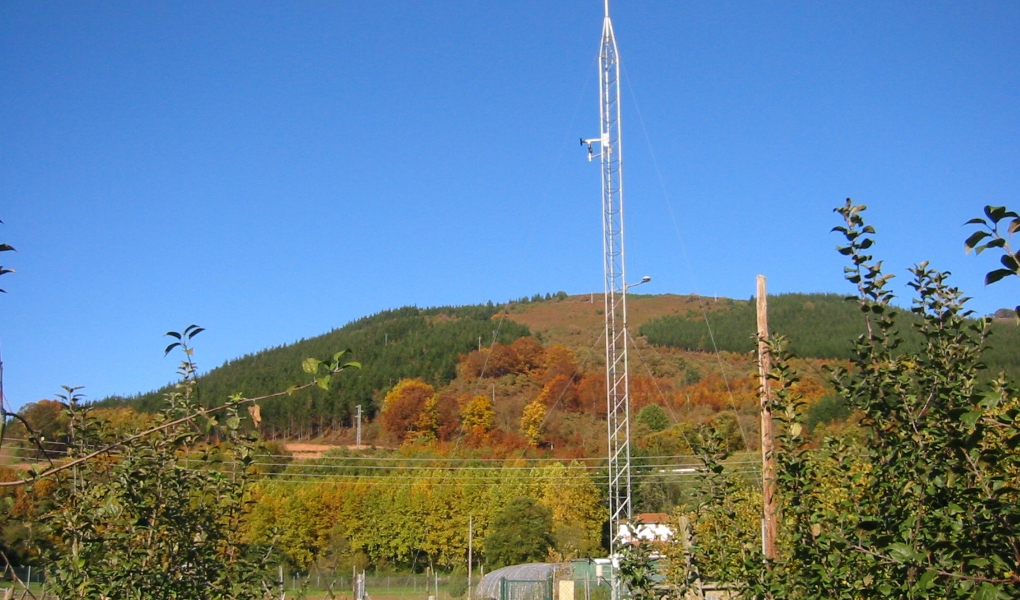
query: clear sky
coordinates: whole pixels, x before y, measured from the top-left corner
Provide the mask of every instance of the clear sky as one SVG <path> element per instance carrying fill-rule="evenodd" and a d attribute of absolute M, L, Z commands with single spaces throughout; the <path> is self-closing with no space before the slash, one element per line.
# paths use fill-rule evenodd
<path fill-rule="evenodd" d="M 386 308 L 486 302 L 548 292 L 584 293 L 602 290 L 601 208 L 597 165 L 589 164 L 577 138 L 597 135 L 596 57 L 602 20 L 602 0 L 390 2 L 0 2 L 0 220 L 0 239 L 19 251 L 0 255 L 0 264 L 18 271 L 1 279 L 0 322 L 7 397 L 13 406 L 55 395 L 61 385 L 83 385 L 90 399 L 150 390 L 172 379 L 176 360 L 162 357 L 163 332 L 197 322 L 209 330 L 198 338 L 198 364 L 207 369 L 239 355 L 313 336 Z M 768 275 L 770 292 L 850 292 L 842 277 L 832 208 L 849 196 L 865 204 L 880 237 L 875 249 L 904 284 L 907 266 L 924 259 L 952 272 L 980 314 L 1020 303 L 1020 281 L 982 286 L 996 258 L 963 255 L 964 223 L 988 203 L 1020 205 L 1020 2 L 663 2 L 618 0 L 611 6 L 624 68 L 623 112 L 628 276 L 655 278 L 641 291 L 751 297 L 756 273 Z"/>

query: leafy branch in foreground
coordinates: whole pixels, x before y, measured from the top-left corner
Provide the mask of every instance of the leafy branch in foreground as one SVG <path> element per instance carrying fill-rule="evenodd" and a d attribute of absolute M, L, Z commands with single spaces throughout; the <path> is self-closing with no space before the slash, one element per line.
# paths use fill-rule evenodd
<path fill-rule="evenodd" d="M 909 285 L 917 293 L 911 311 L 921 319 L 916 328 L 925 341 L 921 351 L 907 354 L 899 349 L 902 340 L 881 266 L 868 253 L 874 231 L 861 217 L 865 207 L 848 202 L 838 210 L 847 226 L 838 228 L 848 242 L 839 251 L 852 259 L 846 278 L 859 287 L 858 303 L 870 322 L 869 333 L 856 340 L 851 366 L 833 371 L 835 389 L 857 413 L 867 440 L 854 448 L 833 439 L 823 440 L 817 450 L 792 437 L 781 443 L 779 483 L 787 550 L 770 573 L 762 571 L 748 593 L 777 598 L 848 598 L 879 595 L 909 598 L 1007 598 L 1020 584 L 1020 505 L 1016 484 L 1020 470 L 1020 407 L 1015 392 L 1002 380 L 985 387 L 979 383 L 980 359 L 989 332 L 987 319 L 972 321 L 962 292 L 948 283 L 948 274 L 932 269 L 923 262 L 910 269 L 913 279 Z M 785 429 L 792 435 L 797 424 L 786 417 Z"/>
<path fill-rule="evenodd" d="M 701 580 L 730 584 L 742 597 L 789 599 L 887 597 L 908 598 L 997 599 L 1012 598 L 1020 587 L 1020 451 L 1020 401 L 1015 390 L 1001 377 L 987 385 L 978 377 L 985 368 L 981 360 L 990 331 L 990 319 L 973 319 L 960 290 L 950 285 L 948 275 L 923 262 L 911 268 L 914 326 L 923 341 L 918 351 L 904 350 L 902 326 L 881 262 L 872 257 L 874 228 L 864 222 L 865 207 L 849 200 L 837 210 L 845 223 L 837 228 L 846 241 L 838 250 L 851 261 L 844 274 L 859 292 L 855 299 L 868 324 L 867 331 L 856 340 L 849 364 L 831 370 L 834 390 L 855 413 L 857 440 L 836 436 L 814 441 L 805 437 L 795 371 L 778 335 L 772 346 L 773 411 L 779 423 L 776 451 L 780 508 L 779 557 L 767 565 L 752 555 L 735 568 L 706 559 L 712 553 L 702 546 L 716 546 L 715 552 L 736 551 L 739 546 L 693 535 L 686 555 L 671 563 L 676 588 L 682 590 Z M 715 491 L 690 519 L 696 535 L 698 522 L 732 513 L 732 495 Z M 1002 209 L 986 209 L 993 230 L 987 235 L 970 237 L 967 246 L 976 247 L 985 238 L 1002 239 L 996 228 L 1003 219 L 1013 219 L 1008 231 L 1020 230 L 1016 215 Z M 1004 241 L 984 246 L 1001 247 L 1015 257 Z"/>
<path fill-rule="evenodd" d="M 255 466 L 257 434 L 243 423 L 240 407 L 246 405 L 257 428 L 258 401 L 289 392 L 246 398 L 236 395 L 224 404 L 204 409 L 197 402 L 197 372 L 191 342 L 203 329 L 192 324 L 182 332 L 168 332 L 173 341 L 165 352 L 179 349 L 185 354 L 178 369 L 180 381 L 165 397 L 166 407 L 154 417 L 155 424 L 131 435 L 113 440 L 104 420 L 92 414 L 94 408 L 81 403 L 77 388 L 65 387 L 65 394 L 59 395 L 68 420 L 68 459 L 51 463 L 50 467 L 18 481 L 0 482 L 3 487 L 23 486 L 27 495 L 45 486 L 50 509 L 33 522 L 46 539 L 40 549 L 47 571 L 47 591 L 61 598 L 161 598 L 258 599 L 270 595 L 268 562 L 276 559 L 276 535 L 253 544 L 245 537 L 245 521 L 253 503 L 251 485 L 259 474 Z M 340 360 L 346 352 L 339 352 L 332 361 L 321 361 L 313 379 L 297 389 L 320 385 L 342 371 L 360 365 Z M 221 443 L 214 445 L 204 443 L 211 432 Z"/>
<path fill-rule="evenodd" d="M 53 509 L 42 518 L 55 545 L 46 554 L 49 570 L 47 584 L 59 598 L 262 598 L 261 583 L 269 555 L 249 547 L 240 536 L 240 522 L 246 510 L 255 435 L 243 431 L 235 402 L 225 408 L 222 426 L 212 417 L 205 417 L 205 430 L 216 427 L 230 444 L 233 460 L 230 474 L 220 467 L 220 457 L 212 448 L 200 452 L 196 445 L 202 437 L 201 412 L 194 403 L 195 369 L 189 346 L 180 343 L 186 354 L 179 369 L 182 379 L 166 399 L 168 405 L 156 418 L 163 423 L 150 431 L 115 445 L 117 452 L 99 458 L 87 449 L 102 444 L 101 430 L 73 395 L 68 399 L 72 442 L 70 452 L 74 459 L 58 473 Z M 191 340 L 199 329 L 192 329 L 178 340 Z"/>
<path fill-rule="evenodd" d="M 628 593 L 628 597 L 634 600 L 655 600 L 657 596 L 655 591 L 658 575 L 655 556 L 658 552 L 660 543 L 639 535 L 642 525 L 641 520 L 636 518 L 633 523 L 627 523 L 628 532 L 631 542 L 625 545 L 620 549 L 619 560 L 619 570 L 621 582 Z"/>
<path fill-rule="evenodd" d="M 6 243 L 0 243 L 0 252 L 16 251 L 15 248 Z M 0 266 L 0 276 L 10 273 L 14 273 L 13 269 L 4 268 L 3 266 Z M 4 289 L 0 289 L 0 293 L 6 293 Z M 4 222 L 0 221 L 0 225 Z"/>
<path fill-rule="evenodd" d="M 1003 267 L 986 273 L 985 284 L 989 285 L 997 282 L 1010 275 L 1020 276 L 1020 250 L 1014 251 L 1009 242 L 1012 235 L 1020 230 L 1020 215 L 1013 211 L 1008 210 L 1003 206 L 993 206 L 989 205 L 984 207 L 985 218 L 977 218 L 969 220 L 965 225 L 981 225 L 979 229 L 967 238 L 964 243 L 966 253 L 974 250 L 977 255 L 989 248 L 999 248 L 1003 253 L 999 260 Z M 1015 312 L 1020 319 L 1020 306 L 1016 306 Z"/>

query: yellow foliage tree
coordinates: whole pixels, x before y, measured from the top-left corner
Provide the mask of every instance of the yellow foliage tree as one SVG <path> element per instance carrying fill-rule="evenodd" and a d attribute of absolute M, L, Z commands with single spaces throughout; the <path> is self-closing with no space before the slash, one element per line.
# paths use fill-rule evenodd
<path fill-rule="evenodd" d="M 569 560 L 584 556 L 594 556 L 600 552 L 602 525 L 605 519 L 601 494 L 583 465 L 575 461 L 568 466 L 558 462 L 541 467 L 536 472 L 542 483 L 540 502 L 551 509 L 553 518 L 553 532 L 559 560 Z"/>
<path fill-rule="evenodd" d="M 465 405 L 461 411 L 461 421 L 464 431 L 473 434 L 484 434 L 494 429 L 496 416 L 492 401 L 488 396 L 481 395 L 477 395 Z"/>
<path fill-rule="evenodd" d="M 547 406 L 541 401 L 541 396 L 527 405 L 524 410 L 521 421 L 521 432 L 531 446 L 536 447 L 542 442 L 544 433 L 544 424 L 547 410 Z"/>
<path fill-rule="evenodd" d="M 426 400 L 415 423 L 413 433 L 407 438 L 416 442 L 426 443 L 431 442 L 436 440 L 438 436 L 438 431 L 440 424 L 440 416 L 438 406 L 438 396 L 434 395 Z"/>

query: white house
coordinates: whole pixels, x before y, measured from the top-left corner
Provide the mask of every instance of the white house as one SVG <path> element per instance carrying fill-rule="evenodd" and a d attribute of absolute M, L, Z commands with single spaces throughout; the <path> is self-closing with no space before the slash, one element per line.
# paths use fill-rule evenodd
<path fill-rule="evenodd" d="M 669 524 L 669 515 L 662 513 L 641 513 L 633 516 L 633 523 L 624 520 L 619 524 L 618 539 L 622 543 L 630 543 L 638 539 L 657 541 L 667 541 L 675 534 Z"/>

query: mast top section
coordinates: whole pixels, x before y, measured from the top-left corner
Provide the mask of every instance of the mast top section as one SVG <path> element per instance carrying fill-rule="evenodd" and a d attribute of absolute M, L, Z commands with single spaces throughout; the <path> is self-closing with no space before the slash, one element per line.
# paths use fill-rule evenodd
<path fill-rule="evenodd" d="M 605 14 L 605 18 L 609 19 L 609 0 L 605 0 L 604 2 Z"/>

